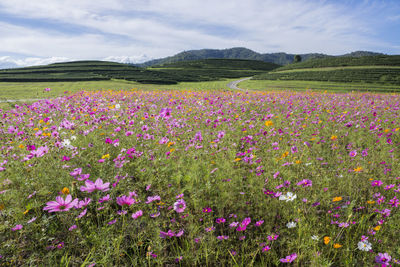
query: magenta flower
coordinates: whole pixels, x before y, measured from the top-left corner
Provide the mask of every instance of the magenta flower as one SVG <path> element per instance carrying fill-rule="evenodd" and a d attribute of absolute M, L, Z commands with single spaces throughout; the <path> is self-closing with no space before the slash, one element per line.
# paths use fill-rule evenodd
<path fill-rule="evenodd" d="M 262 251 L 265 252 L 269 251 L 271 248 L 272 247 L 266 246 L 262 248 Z"/>
<path fill-rule="evenodd" d="M 255 224 L 256 228 L 257 227 L 261 226 L 264 222 L 264 220 L 259 220 L 261 221 L 257 221 Z"/>
<path fill-rule="evenodd" d="M 22 225 L 18 224 L 10 230 L 15 231 L 20 230 L 24 227 Z"/>
<path fill-rule="evenodd" d="M 105 183 L 103 183 L 102 179 L 98 178 L 95 182 L 88 180 L 85 181 L 85 186 L 81 186 L 80 189 L 83 193 L 85 191 L 89 193 L 90 193 L 96 190 L 98 190 L 104 192 L 109 190 L 109 186 L 110 184 L 109 182 Z"/>
<path fill-rule="evenodd" d="M 182 199 L 178 199 L 174 204 L 174 210 L 178 213 L 183 213 L 186 208 L 186 202 Z"/>
<path fill-rule="evenodd" d="M 100 203 L 106 202 L 110 200 L 111 199 L 109 194 L 108 194 L 105 196 L 100 198 L 98 201 Z"/>
<path fill-rule="evenodd" d="M 78 200 L 77 198 L 73 200 L 71 195 L 67 195 L 65 199 L 64 200 L 61 196 L 57 196 L 56 199 L 56 201 L 51 201 L 46 203 L 47 206 L 43 208 L 45 209 L 42 210 L 47 210 L 48 212 L 52 212 L 67 211 L 74 207 L 78 204 Z"/>
<path fill-rule="evenodd" d="M 203 210 L 203 213 L 211 213 L 212 211 L 213 210 L 209 207 L 205 207 L 207 208 L 203 208 L 202 212 Z"/>
<path fill-rule="evenodd" d="M 216 223 L 221 224 L 219 223 L 223 223 L 227 220 L 225 218 L 221 217 L 222 218 L 217 218 L 216 221 Z"/>
<path fill-rule="evenodd" d="M 285 258 L 280 259 L 280 262 L 285 263 L 290 263 L 294 261 L 297 257 L 297 255 L 298 254 L 294 253 L 290 255 L 285 257 Z"/>
<path fill-rule="evenodd" d="M 122 195 L 124 196 L 120 197 L 117 197 L 116 200 L 117 204 L 121 206 L 127 205 L 128 206 L 129 206 L 136 203 L 136 200 L 129 196 Z"/>
<path fill-rule="evenodd" d="M 77 209 L 87 206 L 91 201 L 91 199 L 90 198 L 86 198 L 83 200 L 79 201 L 77 205 L 76 204 L 76 208 L 79 208 Z"/>
<path fill-rule="evenodd" d="M 371 186 L 376 187 L 378 187 L 382 185 L 384 183 L 380 180 L 375 180 L 371 182 Z"/>
<path fill-rule="evenodd" d="M 350 150 L 349 156 L 351 157 L 355 157 L 357 155 L 357 151 L 355 150 L 351 151 Z"/>
<path fill-rule="evenodd" d="M 132 214 L 132 218 L 135 219 L 136 219 L 142 216 L 143 215 L 143 211 L 141 210 L 138 211 Z"/>
<path fill-rule="evenodd" d="M 387 253 L 378 253 L 378 254 L 375 258 L 376 263 L 382 264 L 386 264 L 390 262 L 391 260 L 391 256 Z"/>
<path fill-rule="evenodd" d="M 308 179 L 304 179 L 296 184 L 299 186 L 301 185 L 303 187 L 311 187 L 312 185 L 312 181 Z"/>
<path fill-rule="evenodd" d="M 167 119 L 169 119 L 171 116 L 171 111 L 173 111 L 169 108 L 162 108 L 160 112 L 160 117 Z"/>

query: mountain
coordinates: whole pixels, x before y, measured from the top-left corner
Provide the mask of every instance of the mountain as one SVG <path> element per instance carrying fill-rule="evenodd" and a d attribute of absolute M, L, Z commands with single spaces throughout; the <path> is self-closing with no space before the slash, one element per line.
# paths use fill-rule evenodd
<path fill-rule="evenodd" d="M 281 65 L 286 65 L 292 63 L 294 59 L 295 54 L 289 54 L 281 52 L 279 53 L 268 53 L 264 54 L 258 53 L 249 49 L 241 47 L 235 47 L 237 48 L 221 49 L 223 50 L 213 49 L 206 49 L 185 51 L 172 56 L 159 59 L 151 60 L 137 65 L 142 67 L 146 67 L 166 64 L 183 61 L 190 61 L 195 60 L 216 58 L 223 59 L 241 59 L 256 60 L 273 63 Z M 302 61 L 306 61 L 310 59 L 332 57 L 334 57 L 329 55 L 317 53 L 310 53 L 308 54 L 300 54 Z M 357 56 L 355 57 L 370 55 L 376 55 L 380 53 L 378 53 L 363 51 L 358 51 L 346 55 L 349 56 Z"/>

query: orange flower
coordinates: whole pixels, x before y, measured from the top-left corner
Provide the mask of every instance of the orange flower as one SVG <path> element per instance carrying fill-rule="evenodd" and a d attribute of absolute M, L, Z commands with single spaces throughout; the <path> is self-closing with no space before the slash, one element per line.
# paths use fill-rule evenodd
<path fill-rule="evenodd" d="M 332 201 L 334 202 L 337 202 L 342 200 L 342 197 L 335 197 L 335 199 L 334 197 Z"/>
<path fill-rule="evenodd" d="M 241 160 L 241 158 L 236 158 L 235 160 L 236 162 Z"/>
<path fill-rule="evenodd" d="M 325 245 L 329 244 L 330 240 L 331 240 L 329 236 L 325 236 L 324 239 L 324 243 Z"/>
<path fill-rule="evenodd" d="M 336 243 L 332 246 L 335 248 L 339 248 L 343 246 L 338 243 Z"/>
<path fill-rule="evenodd" d="M 381 229 L 381 225 L 379 225 L 373 228 L 374 231 L 379 231 Z"/>
<path fill-rule="evenodd" d="M 266 127 L 273 126 L 273 122 L 270 120 L 266 121 L 265 120 L 265 125 Z"/>
<path fill-rule="evenodd" d="M 61 191 L 64 195 L 68 195 L 70 192 L 70 190 L 66 187 L 64 187 Z"/>
<path fill-rule="evenodd" d="M 331 138 L 331 140 L 337 140 L 337 136 L 336 135 L 332 135 Z"/>
<path fill-rule="evenodd" d="M 364 169 L 362 167 L 358 167 L 354 169 L 354 172 L 360 172 Z"/>

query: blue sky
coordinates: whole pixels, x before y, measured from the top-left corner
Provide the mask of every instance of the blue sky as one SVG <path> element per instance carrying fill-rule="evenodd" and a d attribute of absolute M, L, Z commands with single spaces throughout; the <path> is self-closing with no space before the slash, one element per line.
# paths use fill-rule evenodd
<path fill-rule="evenodd" d="M 221 49 L 235 47 L 245 47 L 261 53 L 283 52 L 292 53 L 323 53 L 337 55 L 359 50 L 375 51 L 390 54 L 400 54 L 400 0 L 223 0 L 67 0 L 0 0 L 0 66 L 22 66 L 44 64 L 60 61 L 88 59 L 97 59 L 124 62 L 142 62 L 150 59 L 169 56 L 185 50 L 208 48 Z"/>

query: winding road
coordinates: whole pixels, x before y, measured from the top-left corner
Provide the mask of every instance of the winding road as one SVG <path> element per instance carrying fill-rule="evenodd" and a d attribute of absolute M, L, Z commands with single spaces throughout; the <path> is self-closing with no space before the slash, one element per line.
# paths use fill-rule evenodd
<path fill-rule="evenodd" d="M 247 80 L 249 80 L 253 77 L 246 77 L 248 78 L 243 78 L 239 80 L 233 81 L 227 84 L 227 87 L 231 88 L 229 89 L 244 91 L 244 92 L 248 91 L 247 89 L 243 89 L 238 87 L 237 85 L 241 82 Z"/>

